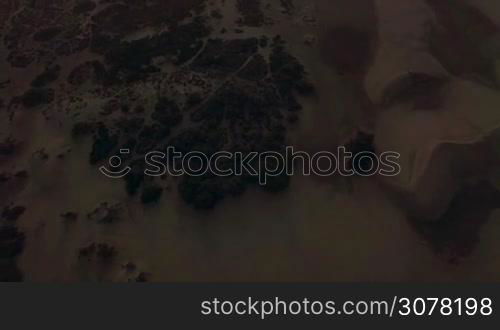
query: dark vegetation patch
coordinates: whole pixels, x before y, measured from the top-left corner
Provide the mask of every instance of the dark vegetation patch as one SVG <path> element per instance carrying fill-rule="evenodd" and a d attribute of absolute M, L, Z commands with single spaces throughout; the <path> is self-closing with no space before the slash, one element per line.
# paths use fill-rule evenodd
<path fill-rule="evenodd" d="M 282 99 L 278 93 L 274 85 L 267 83 L 258 84 L 251 82 L 240 81 L 235 79 L 227 83 L 214 94 L 211 98 L 195 111 L 191 115 L 191 119 L 195 122 L 202 122 L 211 126 L 220 126 L 225 119 L 230 125 L 234 134 L 243 132 L 255 126 L 269 127 L 273 121 L 281 119 L 282 115 L 280 111 L 288 106 L 288 98 Z M 259 124 L 251 123 L 258 120 Z"/>
<path fill-rule="evenodd" d="M 134 282 L 141 283 L 148 282 L 150 277 L 151 277 L 151 273 L 141 272 L 133 279 Z"/>
<path fill-rule="evenodd" d="M 118 139 L 117 135 L 113 135 L 110 133 L 108 128 L 103 125 L 100 125 L 97 130 L 97 132 L 94 137 L 94 141 L 92 149 L 90 156 L 90 163 L 95 164 L 108 158 L 111 154 L 118 144 Z"/>
<path fill-rule="evenodd" d="M 250 38 L 248 39 L 234 39 L 230 40 L 216 39 L 209 39 L 205 48 L 201 54 L 195 59 L 191 66 L 191 69 L 198 72 L 205 72 L 218 75 L 226 75 L 234 72 L 241 68 L 249 58 L 257 52 L 258 48 L 258 39 L 254 38 Z"/>
<path fill-rule="evenodd" d="M 27 108 L 32 108 L 50 103 L 54 100 L 55 94 L 53 89 L 43 88 L 32 88 L 27 91 L 21 96 L 21 101 L 23 105 Z"/>
<path fill-rule="evenodd" d="M 62 68 L 58 65 L 54 65 L 48 67 L 39 75 L 32 81 L 31 86 L 37 88 L 44 87 L 49 84 L 57 80 L 59 76 L 61 69 Z"/>
<path fill-rule="evenodd" d="M 62 219 L 66 222 L 75 222 L 78 218 L 78 213 L 70 211 L 63 213 L 60 215 Z"/>
<path fill-rule="evenodd" d="M 256 27 L 262 26 L 265 20 L 265 18 L 261 8 L 261 0 L 237 0 L 237 8 L 239 12 L 242 16 L 238 21 L 239 24 L 247 26 Z"/>
<path fill-rule="evenodd" d="M 262 67 L 260 75 L 250 76 L 243 74 L 245 80 L 231 79 L 191 114 L 191 120 L 202 125 L 184 132 L 173 139 L 169 144 L 184 153 L 195 150 L 200 151 L 209 156 L 220 150 L 239 151 L 245 156 L 254 151 L 260 152 L 273 151 L 280 153 L 285 157 L 286 131 L 284 124 L 285 114 L 291 111 L 296 111 L 301 108 L 294 96 L 294 92 L 311 93 L 314 89 L 307 81 L 304 67 L 292 56 L 287 52 L 282 41 L 278 37 L 273 43 L 270 67 L 272 80 L 258 81 L 256 77 L 263 77 L 268 65 L 264 58 L 257 56 L 256 63 L 249 62 L 250 66 Z M 258 184 L 258 179 L 246 170 L 242 175 L 223 177 L 207 174 L 200 176 L 184 176 L 178 188 L 181 197 L 189 204 L 198 209 L 211 209 L 227 196 L 237 196 L 244 192 L 248 186 Z M 278 192 L 287 189 L 290 177 L 284 174 L 279 176 L 269 178 L 263 189 L 270 192 Z M 226 164 L 219 164 L 223 170 L 235 165 L 231 161 Z M 285 164 L 268 164 L 280 166 Z M 225 52 L 221 48 L 218 52 Z M 214 56 L 218 56 L 214 49 Z"/>
<path fill-rule="evenodd" d="M 67 79 L 68 83 L 75 86 L 79 86 L 83 84 L 88 81 L 91 81 L 97 83 L 102 83 L 106 78 L 107 73 L 104 65 L 99 61 L 88 61 L 75 67 L 69 74 Z"/>
<path fill-rule="evenodd" d="M 78 250 L 78 259 L 84 259 L 84 258 L 90 261 L 92 256 L 95 254 L 96 247 L 96 243 L 92 243 L 87 246 L 83 247 Z"/>
<path fill-rule="evenodd" d="M 143 192 L 142 190 L 141 200 L 143 204 L 150 204 L 155 203 L 159 201 L 163 192 L 163 188 L 160 187 L 155 185 L 151 185 L 151 186 L 144 187 Z"/>
<path fill-rule="evenodd" d="M 181 123 L 183 117 L 180 109 L 178 105 L 173 101 L 165 97 L 160 97 L 155 106 L 155 110 L 152 114 L 152 119 L 156 121 L 163 126 L 169 129 L 173 128 Z"/>
<path fill-rule="evenodd" d="M 63 40 L 61 42 L 56 44 L 57 45 L 54 50 L 55 54 L 59 56 L 67 56 L 78 53 L 88 48 L 90 44 L 90 38 L 81 31 L 77 31 L 69 35 L 65 35 Z"/>
<path fill-rule="evenodd" d="M 219 20 L 223 18 L 223 16 L 219 9 L 215 9 L 211 11 L 210 14 L 211 17 Z"/>
<path fill-rule="evenodd" d="M 8 224 L 2 224 L 0 221 L 0 282 L 18 282 L 23 280 L 22 274 L 18 268 L 16 263 L 17 257 L 21 254 L 24 249 L 25 243 L 25 234 L 19 231 L 14 225 Z"/>
<path fill-rule="evenodd" d="M 108 262 L 112 259 L 113 259 L 117 252 L 114 246 L 111 245 L 106 243 L 101 243 L 97 245 L 97 249 L 96 254 L 97 258 L 101 261 Z"/>
<path fill-rule="evenodd" d="M 163 24 L 174 27 L 182 20 L 188 17 L 192 11 L 199 13 L 203 10 L 204 6 L 205 0 L 186 0 L 182 1 L 174 0 L 154 0 L 152 1 L 128 1 L 122 4 L 119 3 L 108 6 L 93 16 L 97 34 L 104 35 L 102 34 L 115 35 L 121 37 L 146 26 L 157 27 Z"/>
<path fill-rule="evenodd" d="M 24 246 L 25 235 L 19 231 L 16 227 L 9 225 L 2 225 L 0 228 L 0 258 L 13 258 L 20 254 L 23 250 Z"/>
<path fill-rule="evenodd" d="M 161 56 L 169 58 L 174 64 L 179 65 L 187 61 L 197 54 L 203 45 L 201 39 L 207 36 L 209 31 L 203 18 L 199 17 L 188 23 L 176 27 L 171 31 L 162 33 L 154 36 L 128 42 L 119 42 L 115 40 L 98 40 L 94 39 L 94 51 L 105 53 L 105 62 L 108 67 L 106 77 L 106 81 L 110 84 L 115 84 L 123 82 L 132 82 L 145 79 L 150 74 L 160 70 L 152 64 L 153 58 Z M 95 42 L 102 42 L 104 45 L 96 45 Z"/>
<path fill-rule="evenodd" d="M 11 52 L 7 55 L 7 60 L 13 67 L 18 68 L 25 68 L 35 61 L 37 54 L 32 50 L 15 50 Z"/>
<path fill-rule="evenodd" d="M 293 0 L 280 0 L 280 4 L 282 8 L 285 13 L 290 14 L 294 11 L 295 7 Z"/>
<path fill-rule="evenodd" d="M 372 168 L 373 164 L 379 163 L 377 158 L 376 160 L 376 152 L 374 142 L 374 135 L 362 132 L 358 132 L 356 136 L 350 141 L 345 145 L 346 152 L 353 154 L 351 158 L 350 156 L 347 170 L 353 170 L 357 173 L 366 173 L 366 168 Z M 363 157 L 361 161 L 357 162 L 353 161 L 357 155 L 362 153 L 366 155 L 370 154 L 374 157 Z"/>
<path fill-rule="evenodd" d="M 100 224 L 108 224 L 113 223 L 121 219 L 121 204 L 110 204 L 106 202 L 103 202 L 96 208 L 91 212 L 87 216 L 88 219 Z"/>
<path fill-rule="evenodd" d="M 78 250 L 78 259 L 86 259 L 87 261 L 91 261 L 95 259 L 100 262 L 108 263 L 112 261 L 112 259 L 116 256 L 117 252 L 115 247 L 110 244 L 106 243 L 92 243 L 87 246 L 83 247 Z"/>
<path fill-rule="evenodd" d="M 124 135 L 129 136 L 133 136 L 137 134 L 143 127 L 144 125 L 145 119 L 141 117 L 134 117 L 132 118 L 124 118 L 120 119 L 117 123 L 117 126 Z"/>
<path fill-rule="evenodd" d="M 314 90 L 313 86 L 306 80 L 306 74 L 303 65 L 294 57 L 289 54 L 285 49 L 283 41 L 279 38 L 275 38 L 273 42 L 273 50 L 270 57 L 270 67 L 273 80 L 282 96 L 287 97 L 293 97 L 293 92 L 297 91 L 302 94 L 311 94 Z"/>
<path fill-rule="evenodd" d="M 73 12 L 78 15 L 81 14 L 87 13 L 92 11 L 96 8 L 96 4 L 94 1 L 88 0 L 78 0 L 73 9 Z"/>
<path fill-rule="evenodd" d="M 157 124 L 153 124 L 151 125 L 147 125 L 143 127 L 138 136 L 138 140 L 135 149 L 136 153 L 142 155 L 146 154 L 147 152 L 154 151 L 156 147 L 170 135 L 170 129 L 169 127 Z"/>
<path fill-rule="evenodd" d="M 129 165 L 132 169 L 130 173 L 125 177 L 125 185 L 127 193 L 131 196 L 134 196 L 139 190 L 144 181 L 145 177 L 144 173 L 145 167 L 145 163 L 143 158 L 139 158 L 132 161 Z"/>
<path fill-rule="evenodd" d="M 95 126 L 93 123 L 89 122 L 76 122 L 72 128 L 72 135 L 74 138 L 78 138 L 84 136 L 86 136 L 93 133 Z"/>
<path fill-rule="evenodd" d="M 14 154 L 17 151 L 19 143 L 10 137 L 5 139 L 5 140 L 0 142 L 0 156 L 10 156 Z"/>
<path fill-rule="evenodd" d="M 256 54 L 248 63 L 239 73 L 238 76 L 243 79 L 254 81 L 258 81 L 262 80 L 267 77 L 268 73 L 268 64 L 264 57 L 260 54 Z"/>
<path fill-rule="evenodd" d="M 84 17 L 79 17 L 70 13 L 65 10 L 69 2 L 55 2 L 51 1 L 50 4 L 43 1 L 28 1 L 11 19 L 11 23 L 5 34 L 4 43 L 9 51 L 7 58 L 9 63 L 16 67 L 24 68 L 33 63 L 46 63 L 58 56 L 64 56 L 77 53 L 88 47 L 89 41 L 89 25 L 85 24 Z"/>
<path fill-rule="evenodd" d="M 56 27 L 50 27 L 41 29 L 41 30 L 36 32 L 33 36 L 34 41 L 41 42 L 46 42 L 50 41 L 59 35 L 63 31 L 62 27 L 54 26 Z"/>
<path fill-rule="evenodd" d="M 140 192 L 139 199 L 146 204 L 159 200 L 164 188 L 159 184 L 151 184 L 145 177 L 144 154 L 154 150 L 165 151 L 170 145 L 183 154 L 193 151 L 204 152 L 208 157 L 222 150 L 241 152 L 245 155 L 255 151 L 275 151 L 284 154 L 287 135 L 285 123 L 290 113 L 302 109 L 294 94 L 311 94 L 314 87 L 307 81 L 305 69 L 298 60 L 288 53 L 280 37 L 273 39 L 270 59 L 258 54 L 259 46 L 268 46 L 268 38 L 228 39 L 208 39 L 203 48 L 203 41 L 210 33 L 203 18 L 197 17 L 188 23 L 173 25 L 170 30 L 151 37 L 122 43 L 110 34 L 102 34 L 93 40 L 93 50 L 105 55 L 104 84 L 112 85 L 142 81 L 160 70 L 154 66 L 153 58 L 161 56 L 178 65 L 192 60 L 187 69 L 198 73 L 206 79 L 207 86 L 217 86 L 215 90 L 189 93 L 182 101 L 172 96 L 159 97 L 151 113 L 151 121 L 130 117 L 113 123 L 109 130 L 102 124 L 94 135 L 94 144 L 89 160 L 94 164 L 107 158 L 119 148 L 131 149 L 131 154 L 126 165 L 131 167 L 131 172 L 124 178 L 126 191 L 133 196 Z M 237 196 L 243 193 L 249 185 L 257 185 L 258 178 L 248 173 L 226 177 L 218 177 L 207 173 L 200 176 L 185 175 L 180 178 L 177 187 L 180 195 L 187 204 L 199 209 L 211 209 L 227 196 Z M 271 177 L 263 189 L 270 192 L 278 192 L 286 189 L 290 179 L 283 173 L 283 176 Z M 86 64 L 86 69 L 77 68 L 71 76 L 87 77 L 92 74 L 82 74 L 85 70 L 95 71 L 94 65 Z M 191 124 L 179 131 L 175 129 L 183 122 L 183 112 L 187 112 Z M 226 168 L 235 164 L 223 163 L 218 165 Z M 135 107 L 131 104 L 126 104 L 127 110 Z M 131 116 L 131 111 L 122 111 L 127 116 Z M 194 82 L 181 82 L 185 86 Z M 74 82 L 85 80 L 74 78 Z"/>
<path fill-rule="evenodd" d="M 25 212 L 26 208 L 23 206 L 8 206 L 6 207 L 5 207 L 2 213 L 2 218 L 8 221 L 15 221 Z"/>
<path fill-rule="evenodd" d="M 292 56 L 287 52 L 280 38 L 274 40 L 270 66 L 264 57 L 256 54 L 258 47 L 258 39 L 210 40 L 204 50 L 191 65 L 203 73 L 211 73 L 218 77 L 237 72 L 248 61 L 248 68 L 241 71 L 240 78 L 231 78 L 205 100 L 198 94 L 189 95 L 186 105 L 192 110 L 189 117 L 194 124 L 171 137 L 172 128 L 179 125 L 182 120 L 182 110 L 174 100 L 162 96 L 157 102 L 151 117 L 155 123 L 146 125 L 142 122 L 121 122 L 118 127 L 128 140 L 133 140 L 133 151 L 135 155 L 141 155 L 153 150 L 163 150 L 170 145 L 183 154 L 193 151 L 202 152 L 209 157 L 215 153 L 224 150 L 242 152 L 243 156 L 255 151 L 259 152 L 276 151 L 285 155 L 286 133 L 285 121 L 287 112 L 300 110 L 300 105 L 295 98 L 295 92 L 304 93 L 312 92 L 312 87 L 307 81 L 304 67 Z M 256 185 L 259 179 L 247 171 L 241 175 L 221 177 L 208 173 L 199 176 L 185 175 L 179 179 L 178 189 L 181 197 L 189 204 L 198 209 L 211 209 L 227 196 L 237 196 L 243 193 L 249 185 Z M 145 166 L 143 157 L 133 158 L 129 163 L 132 169 L 131 173 L 125 177 L 127 192 L 132 195 L 136 194 L 145 182 L 144 172 Z M 278 192 L 286 189 L 289 183 L 289 177 L 284 174 L 282 176 L 270 177 L 263 189 L 270 192 Z M 144 203 L 159 197 L 161 186 L 153 190 L 146 184 L 140 198 Z M 114 138 L 109 144 L 110 136 L 102 133 L 102 145 L 108 146 L 99 158 L 103 158 L 115 147 Z M 221 169 L 234 168 L 234 163 L 220 163 Z M 265 79 L 269 72 L 271 79 Z M 140 125 L 145 125 L 137 132 Z M 285 164 L 274 164 L 281 167 Z"/>

